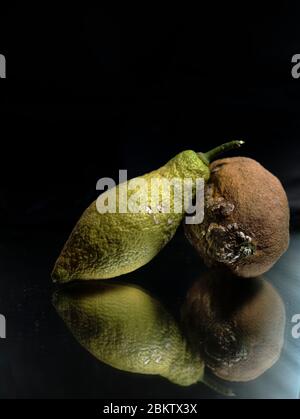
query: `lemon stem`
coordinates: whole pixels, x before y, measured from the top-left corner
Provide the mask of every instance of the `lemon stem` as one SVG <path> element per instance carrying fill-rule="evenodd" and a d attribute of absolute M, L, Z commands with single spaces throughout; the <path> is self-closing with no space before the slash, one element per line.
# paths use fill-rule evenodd
<path fill-rule="evenodd" d="M 229 150 L 241 147 L 244 143 L 244 141 L 236 140 L 228 142 L 216 147 L 209 151 L 204 153 L 198 153 L 198 155 L 205 164 L 208 165 L 218 156 L 222 153 Z"/>

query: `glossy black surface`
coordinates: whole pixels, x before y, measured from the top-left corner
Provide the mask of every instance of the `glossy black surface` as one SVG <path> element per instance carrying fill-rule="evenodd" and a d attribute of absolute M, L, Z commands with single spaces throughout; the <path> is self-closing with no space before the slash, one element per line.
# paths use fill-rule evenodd
<path fill-rule="evenodd" d="M 31 397 L 104 398 L 108 397 L 125 398 L 138 397 L 193 398 L 222 397 L 202 384 L 196 384 L 186 388 L 175 385 L 160 377 L 122 372 L 104 364 L 96 359 L 78 344 L 57 314 L 51 303 L 53 288 L 49 272 L 66 235 L 52 231 L 25 231 L 1 237 L 2 260 L 1 265 L 0 300 L 1 313 L 6 315 L 7 325 L 7 338 L 0 340 L 0 397 Z M 294 339 L 291 334 L 292 326 L 291 319 L 293 315 L 300 312 L 300 267 L 299 263 L 300 235 L 293 232 L 289 250 L 266 276 L 279 292 L 285 304 L 286 316 L 285 342 L 280 360 L 269 370 L 257 379 L 247 383 L 237 383 L 229 385 L 238 397 L 279 398 L 298 398 L 300 386 L 300 339 Z M 141 269 L 118 280 L 137 284 L 150 291 L 179 319 L 180 308 L 189 285 L 204 272 L 205 268 L 184 238 L 180 229 L 175 238 L 161 253 L 157 258 Z"/>

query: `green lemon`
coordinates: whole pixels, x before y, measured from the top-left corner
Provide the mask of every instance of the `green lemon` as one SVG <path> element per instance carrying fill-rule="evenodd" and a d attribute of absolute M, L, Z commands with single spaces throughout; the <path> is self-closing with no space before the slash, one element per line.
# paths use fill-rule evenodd
<path fill-rule="evenodd" d="M 98 200 L 92 203 L 85 211 L 75 226 L 56 263 L 52 273 L 53 280 L 59 282 L 67 282 L 72 280 L 97 279 L 111 278 L 131 272 L 144 265 L 154 258 L 171 239 L 175 233 L 185 214 L 185 201 L 191 202 L 196 193 L 196 184 L 199 179 L 208 180 L 210 174 L 209 169 L 209 162 L 222 151 L 242 145 L 242 141 L 232 141 L 216 148 L 207 153 L 199 153 L 189 150 L 184 151 L 178 154 L 165 165 L 157 170 L 119 185 L 103 193 L 100 198 L 102 204 L 102 209 L 106 207 L 105 203 L 114 203 L 107 212 L 99 211 Z M 183 182 L 188 179 L 192 182 L 192 186 L 186 196 L 184 191 L 177 185 L 169 189 L 164 187 L 162 181 L 174 181 L 175 179 Z M 138 200 L 134 200 L 138 193 Z"/>

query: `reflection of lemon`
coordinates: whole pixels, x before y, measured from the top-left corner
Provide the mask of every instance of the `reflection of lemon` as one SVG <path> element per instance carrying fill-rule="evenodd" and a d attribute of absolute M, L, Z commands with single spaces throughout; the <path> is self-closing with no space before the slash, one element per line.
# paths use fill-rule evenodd
<path fill-rule="evenodd" d="M 158 374 L 177 384 L 185 386 L 190 385 L 202 379 L 204 367 L 203 362 L 189 351 L 175 320 L 158 301 L 140 288 L 128 285 L 102 282 L 101 284 L 89 284 L 73 286 L 54 294 L 54 304 L 58 312 L 79 343 L 100 360 L 118 369 L 131 372 L 149 374 Z"/>
<path fill-rule="evenodd" d="M 182 312 L 183 321 L 190 345 L 204 359 L 206 366 L 210 368 L 217 377 L 229 381 L 249 381 L 258 377 L 275 364 L 279 358 L 284 342 L 285 318 L 285 310 L 284 303 L 274 287 L 262 277 L 252 278 L 242 281 L 231 273 L 216 271 L 209 271 L 192 284 L 188 292 Z"/>

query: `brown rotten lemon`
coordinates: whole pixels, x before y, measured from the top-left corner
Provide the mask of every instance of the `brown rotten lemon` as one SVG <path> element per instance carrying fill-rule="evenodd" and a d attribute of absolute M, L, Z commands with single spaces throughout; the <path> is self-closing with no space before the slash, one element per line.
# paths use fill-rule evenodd
<path fill-rule="evenodd" d="M 273 265 L 287 249 L 289 241 L 289 209 L 286 194 L 279 180 L 257 162 L 249 158 L 241 157 L 219 159 L 210 165 L 211 176 L 205 188 L 205 207 L 203 224 L 185 225 L 186 236 L 193 245 L 208 266 L 222 266 L 227 268 L 235 274 L 242 277 L 256 277 L 269 270 Z"/>
<path fill-rule="evenodd" d="M 247 381 L 257 378 L 274 364 L 279 358 L 284 341 L 285 313 L 283 302 L 274 287 L 262 278 L 251 278 L 247 281 L 243 281 L 229 273 L 209 272 L 195 282 L 189 290 L 182 310 L 185 329 L 191 345 L 195 353 L 199 354 L 206 364 L 217 377 L 230 381 Z"/>

